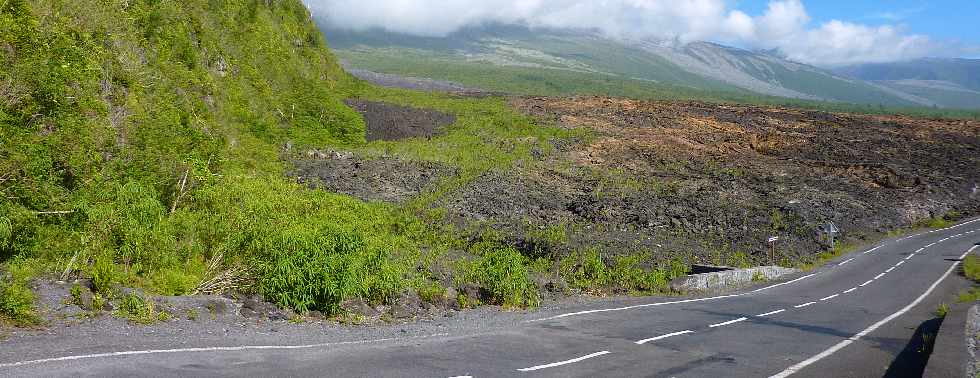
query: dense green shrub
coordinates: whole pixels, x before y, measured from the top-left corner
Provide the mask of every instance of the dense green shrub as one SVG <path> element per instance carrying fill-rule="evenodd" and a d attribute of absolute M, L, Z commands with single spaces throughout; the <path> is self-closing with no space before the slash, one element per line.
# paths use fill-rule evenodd
<path fill-rule="evenodd" d="M 381 301 L 389 299 L 401 285 L 399 275 L 388 262 L 384 250 L 369 251 L 360 233 L 323 229 L 312 231 L 292 228 L 256 241 L 256 246 L 265 262 L 262 271 L 260 287 L 266 298 L 282 306 L 292 308 L 299 312 L 318 310 L 330 314 L 338 313 L 341 301 L 355 297 L 367 297 L 372 300 Z"/>
<path fill-rule="evenodd" d="M 17 325 L 29 325 L 37 322 L 38 320 L 33 308 L 35 297 L 33 293 L 29 288 L 22 284 L 17 282 L 4 282 L 0 281 L 0 320 L 7 320 Z"/>
<path fill-rule="evenodd" d="M 92 267 L 92 272 L 91 274 L 94 291 L 101 294 L 110 294 L 112 287 L 116 280 L 115 264 L 112 256 L 106 252 L 96 257 Z"/>
<path fill-rule="evenodd" d="M 530 280 L 526 264 L 526 257 L 515 249 L 508 247 L 487 251 L 475 268 L 475 274 L 478 281 L 489 293 L 492 303 L 502 305 L 506 307 L 530 307 L 537 306 L 539 299 L 537 288 Z"/>
<path fill-rule="evenodd" d="M 561 260 L 561 273 L 570 286 L 583 290 L 598 293 L 605 290 L 622 291 L 630 293 L 640 293 L 663 292 L 669 291 L 669 282 L 674 278 L 685 275 L 689 270 L 689 266 L 679 259 L 673 259 L 657 263 L 651 261 L 648 254 L 639 253 L 628 255 L 615 256 L 612 266 L 606 265 L 597 249 L 590 249 L 585 251 L 573 253 Z"/>

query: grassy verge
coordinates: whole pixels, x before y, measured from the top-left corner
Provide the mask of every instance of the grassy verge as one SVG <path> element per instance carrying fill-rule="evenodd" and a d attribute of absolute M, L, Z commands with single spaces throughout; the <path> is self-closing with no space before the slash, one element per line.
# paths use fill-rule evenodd
<path fill-rule="evenodd" d="M 980 301 L 980 279 L 980 258 L 975 254 L 970 254 L 962 261 L 962 266 L 965 277 L 974 283 L 974 287 L 961 292 L 958 297 L 958 301 L 962 303 Z"/>

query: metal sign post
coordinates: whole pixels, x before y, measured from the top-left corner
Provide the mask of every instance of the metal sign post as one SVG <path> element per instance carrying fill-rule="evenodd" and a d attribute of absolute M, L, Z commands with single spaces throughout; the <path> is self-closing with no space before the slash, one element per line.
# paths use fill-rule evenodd
<path fill-rule="evenodd" d="M 769 257 L 770 265 L 775 265 L 774 258 L 775 258 L 776 250 L 776 242 L 781 238 L 778 236 L 772 236 L 767 240 L 770 245 L 770 250 Z"/>
<path fill-rule="evenodd" d="M 827 234 L 830 247 L 831 251 L 836 247 L 835 242 L 835 238 L 836 234 L 840 233 L 840 229 L 832 222 L 829 222 L 823 226 L 823 232 Z"/>

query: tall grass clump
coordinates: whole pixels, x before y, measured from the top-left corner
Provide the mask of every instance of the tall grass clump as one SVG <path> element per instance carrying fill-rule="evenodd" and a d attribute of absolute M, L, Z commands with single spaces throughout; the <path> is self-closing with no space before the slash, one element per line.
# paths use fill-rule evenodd
<path fill-rule="evenodd" d="M 388 262 L 386 251 L 380 250 L 369 251 L 361 235 L 357 232 L 322 229 L 311 231 L 301 228 L 292 228 L 276 234 L 266 236 L 254 242 L 264 261 L 261 270 L 260 289 L 266 298 L 281 306 L 291 308 L 299 312 L 316 310 L 331 314 L 339 313 L 339 304 L 344 300 L 355 297 L 364 297 L 374 301 L 387 301 L 402 285 L 400 273 Z"/>
<path fill-rule="evenodd" d="M 674 259 L 658 262 L 652 261 L 648 254 L 638 253 L 613 257 L 611 265 L 607 265 L 598 249 L 590 249 L 585 251 L 575 252 L 562 259 L 560 272 L 570 286 L 589 292 L 598 294 L 604 291 L 614 291 L 635 294 L 664 293 L 669 291 L 669 284 L 672 279 L 685 275 L 689 270 L 689 266 L 679 259 Z"/>
<path fill-rule="evenodd" d="M 508 307 L 533 307 L 538 305 L 540 301 L 537 288 L 529 277 L 526 263 L 527 258 L 514 248 L 506 247 L 488 250 L 477 263 L 475 269 L 475 278 L 489 293 L 492 303 Z"/>
<path fill-rule="evenodd" d="M 33 307 L 35 299 L 33 292 L 24 284 L 19 282 L 4 282 L 0 281 L 0 324 L 4 321 L 10 322 L 16 325 L 28 325 L 36 323 L 38 319 Z"/>

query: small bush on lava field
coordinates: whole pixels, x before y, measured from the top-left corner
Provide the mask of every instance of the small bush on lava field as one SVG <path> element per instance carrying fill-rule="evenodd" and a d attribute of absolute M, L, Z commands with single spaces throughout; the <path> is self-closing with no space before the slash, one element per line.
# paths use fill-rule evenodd
<path fill-rule="evenodd" d="M 474 277 L 489 293 L 492 303 L 508 307 L 533 307 L 538 305 L 539 299 L 537 288 L 529 277 L 526 262 L 527 258 L 514 248 L 508 247 L 504 248 L 496 248 L 486 251 L 483 257 L 476 265 L 473 272 Z"/>
<path fill-rule="evenodd" d="M 602 259 L 599 250 L 593 248 L 585 251 L 574 252 L 562 259 L 560 266 L 560 272 L 567 282 L 573 287 L 590 292 L 597 293 L 608 284 L 609 278 L 608 269 Z"/>
<path fill-rule="evenodd" d="M 165 311 L 159 311 L 156 306 L 152 301 L 148 300 L 137 294 L 131 293 L 122 298 L 119 305 L 118 315 L 138 324 L 151 324 L 160 321 L 165 321 L 170 319 L 171 315 Z"/>

